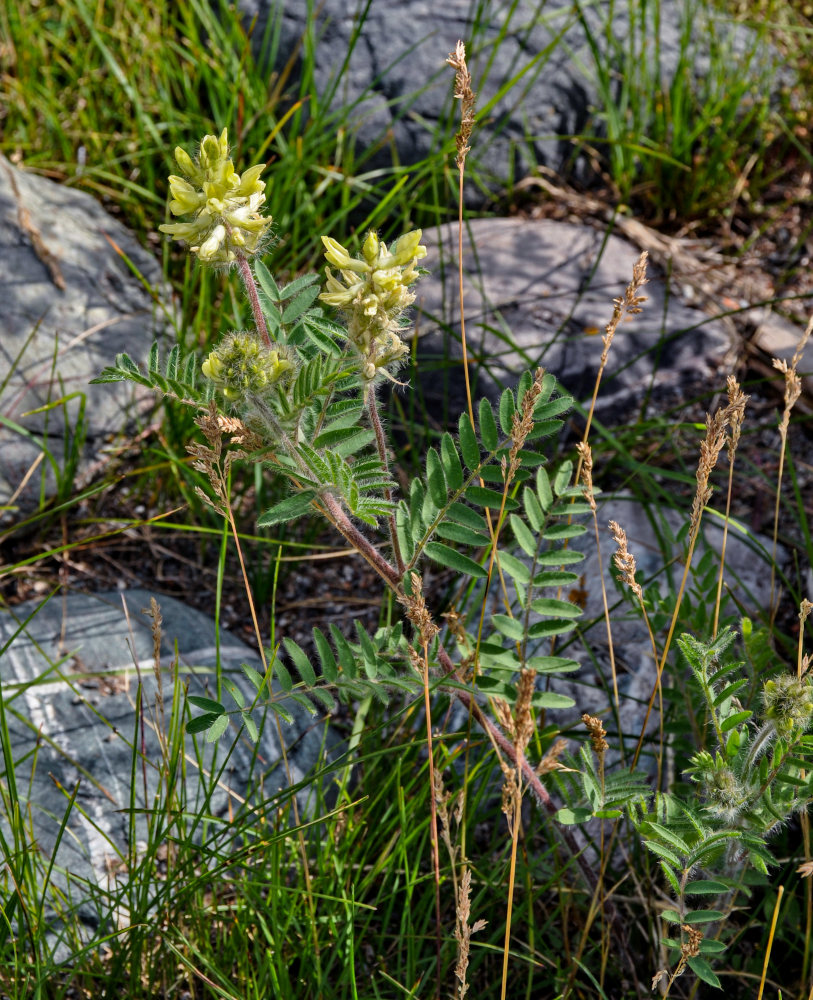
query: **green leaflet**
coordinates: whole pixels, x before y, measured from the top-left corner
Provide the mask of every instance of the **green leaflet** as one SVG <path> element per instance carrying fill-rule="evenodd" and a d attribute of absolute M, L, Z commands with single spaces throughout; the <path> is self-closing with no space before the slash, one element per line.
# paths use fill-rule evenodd
<path fill-rule="evenodd" d="M 468 557 L 458 552 L 454 549 L 442 543 L 436 542 L 428 542 L 424 548 L 426 555 L 435 562 L 469 576 L 477 578 L 485 578 L 488 574 L 486 569 Z"/>
<path fill-rule="evenodd" d="M 472 485 L 467 488 L 465 494 L 466 498 L 472 502 L 480 506 L 496 509 L 502 508 L 503 502 L 503 494 L 489 488 Z M 517 509 L 519 505 L 517 501 L 510 497 L 505 498 L 505 510 L 508 511 Z"/>
<path fill-rule="evenodd" d="M 314 687 L 317 682 L 316 674 L 304 651 L 295 641 L 287 637 L 283 638 L 283 644 L 304 683 L 309 687 Z"/>
<path fill-rule="evenodd" d="M 455 502 L 448 507 L 447 515 L 449 519 L 466 526 L 477 532 L 488 534 L 488 527 L 484 517 L 471 508 L 460 502 Z"/>
<path fill-rule="evenodd" d="M 459 440 L 462 457 L 467 467 L 472 471 L 477 471 L 480 465 L 480 450 L 475 433 L 468 415 L 464 413 L 459 420 Z"/>
<path fill-rule="evenodd" d="M 224 734 L 228 727 L 230 718 L 226 715 L 221 715 L 212 723 L 207 732 L 205 737 L 207 742 L 215 742 Z"/>
<path fill-rule="evenodd" d="M 517 641 L 521 641 L 524 637 L 524 629 L 521 621 L 504 614 L 494 614 L 492 617 L 492 624 L 504 635 L 508 638 Z"/>
<path fill-rule="evenodd" d="M 433 501 L 439 509 L 444 507 L 447 501 L 447 485 L 440 458 L 436 450 L 430 447 L 427 452 L 426 464 L 428 489 Z"/>
<path fill-rule="evenodd" d="M 333 652 L 326 637 L 317 627 L 313 627 L 312 632 L 315 646 L 320 659 L 320 663 L 323 675 L 330 682 L 335 682 L 338 677 L 338 670 Z"/>
<path fill-rule="evenodd" d="M 480 401 L 479 408 L 479 426 L 481 439 L 487 451 L 492 452 L 497 450 L 499 443 L 499 434 L 493 411 L 489 402 L 484 396 Z"/>
<path fill-rule="evenodd" d="M 506 436 L 510 436 L 512 431 L 512 419 L 516 410 L 516 405 L 513 392 L 510 388 L 506 388 L 501 395 L 499 406 L 499 414 L 500 426 L 503 432 Z"/>
<path fill-rule="evenodd" d="M 570 602 L 549 598 L 541 598 L 531 601 L 531 609 L 535 612 L 539 614 L 572 618 L 580 617 L 583 613 L 580 607 Z"/>
<path fill-rule="evenodd" d="M 482 547 L 488 544 L 490 540 L 488 535 L 473 531 L 467 526 L 448 521 L 444 521 L 439 524 L 437 528 L 436 534 L 441 537 L 461 544 L 476 547 Z"/>
<path fill-rule="evenodd" d="M 462 465 L 451 435 L 446 431 L 441 440 L 441 455 L 443 470 L 450 490 L 457 491 L 462 487 L 464 480 Z"/>
<path fill-rule="evenodd" d="M 221 703 L 210 698 L 201 696 L 189 695 L 186 700 L 195 707 L 203 710 L 208 713 L 212 713 L 220 716 L 226 712 L 226 708 Z"/>
<path fill-rule="evenodd" d="M 259 527 L 268 527 L 279 523 L 288 522 L 311 512 L 311 502 L 316 496 L 315 490 L 309 489 L 286 499 L 272 507 L 258 518 L 257 523 Z"/>

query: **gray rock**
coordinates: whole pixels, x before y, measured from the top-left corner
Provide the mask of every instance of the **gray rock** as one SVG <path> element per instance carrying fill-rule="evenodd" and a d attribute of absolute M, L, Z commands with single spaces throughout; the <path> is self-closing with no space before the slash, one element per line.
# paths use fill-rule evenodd
<path fill-rule="evenodd" d="M 611 66 L 609 86 L 614 105 L 625 82 L 650 93 L 656 79 L 667 91 L 681 63 L 681 40 L 688 8 L 678 3 L 659 3 L 658 46 L 652 12 L 635 5 L 600 3 L 573 4 L 567 0 L 521 0 L 517 3 L 413 0 L 358 2 L 326 0 L 316 5 L 305 0 L 239 0 L 248 26 L 256 19 L 252 38 L 259 56 L 265 39 L 278 42 L 271 53 L 274 69 L 281 72 L 293 55 L 301 52 L 303 37 L 310 26 L 315 44 L 314 90 L 335 109 L 351 104 L 360 150 L 379 149 L 369 165 L 418 163 L 437 150 L 437 125 L 456 121 L 459 111 L 452 97 L 453 72 L 444 62 L 459 40 L 466 42 L 470 69 L 482 114 L 469 160 L 492 189 L 502 190 L 509 178 L 520 179 L 539 163 L 559 171 L 574 158 L 573 135 L 602 135 L 604 101 L 598 79 Z M 682 65 L 700 82 L 709 74 L 712 60 L 726 67 L 736 60 L 738 73 L 752 76 L 756 95 L 765 91 L 761 75 L 766 63 L 780 61 L 756 43 L 753 34 L 696 5 L 691 9 L 693 41 Z M 634 41 L 631 67 L 622 80 L 631 34 Z M 473 185 L 468 192 L 469 204 L 482 203 L 482 194 Z M 440 133 L 452 136 L 456 124 Z"/>
<path fill-rule="evenodd" d="M 464 239 L 464 297 L 470 372 L 477 393 L 493 396 L 504 386 L 514 386 L 520 371 L 541 365 L 554 374 L 579 403 L 590 401 L 602 351 L 602 337 L 613 310 L 613 299 L 624 294 L 640 252 L 624 239 L 586 226 L 554 220 L 477 219 L 470 222 Z M 646 392 L 667 394 L 676 404 L 728 368 L 732 343 L 726 327 L 681 300 L 680 293 L 655 266 L 650 264 L 642 313 L 621 323 L 612 343 L 596 409 L 603 418 L 630 419 Z M 431 366 L 433 356 L 460 357 L 459 295 L 457 281 L 457 226 L 447 225 L 423 233 L 429 254 L 423 263 L 433 274 L 417 285 L 417 328 L 422 336 L 419 365 Z M 422 381 L 424 392 L 431 392 L 431 379 Z M 453 371 L 459 389 L 463 378 Z"/>
<path fill-rule="evenodd" d="M 143 362 L 153 341 L 168 324 L 160 306 L 129 268 L 125 256 L 153 290 L 161 286 L 158 262 L 139 246 L 132 235 L 89 195 L 16 168 L 0 156 L 0 258 L 3 262 L 4 305 L 0 341 L 0 415 L 17 426 L 0 425 L 0 506 L 11 504 L 26 515 L 36 508 L 43 476 L 46 495 L 67 499 L 71 492 L 74 456 L 80 474 L 99 456 L 103 445 L 135 415 L 135 400 L 148 401 L 145 393 L 138 396 L 128 384 L 87 385 L 122 350 Z M 63 400 L 45 413 L 29 412 Z"/>
<path fill-rule="evenodd" d="M 128 861 L 141 856 L 149 839 L 148 824 L 161 815 L 159 778 L 163 746 L 181 743 L 187 771 L 176 778 L 172 808 L 182 815 L 177 825 L 164 817 L 163 837 L 168 842 L 184 833 L 202 844 L 203 857 L 213 841 L 231 845 L 230 817 L 247 809 L 262 807 L 290 784 L 281 757 L 276 723 L 270 711 L 256 748 L 234 723 L 218 744 L 207 743 L 203 734 L 192 737 L 177 726 L 172 735 L 173 694 L 181 698 L 184 685 L 191 694 L 217 697 L 217 636 L 213 620 L 171 598 L 162 596 L 161 689 L 155 677 L 151 620 L 141 612 L 151 604 L 149 592 L 137 589 L 124 592 L 55 597 L 41 607 L 34 601 L 0 613 L 0 680 L 21 809 L 28 817 L 44 870 L 52 858 L 55 864 L 45 912 L 51 926 L 51 945 L 64 956 L 71 925 L 92 931 L 125 881 Z M 299 782 L 312 772 L 336 737 L 300 706 L 286 697 L 283 704 L 294 720 L 280 723 L 293 783 Z M 256 693 L 239 667 L 243 663 L 263 670 L 255 652 L 227 634 L 220 634 L 221 677 L 233 681 L 250 705 Z M 0 780 L 7 789 L 12 776 L 0 750 Z M 77 785 L 76 801 L 60 839 L 60 824 Z M 138 720 L 136 702 L 139 680 L 142 685 L 143 726 Z M 303 811 L 309 807 L 308 785 L 297 794 Z M 0 812 L 0 831 L 9 838 L 9 816 Z M 173 663 L 177 641 L 177 691 L 173 691 Z M 223 689 L 222 702 L 234 710 L 236 704 Z"/>

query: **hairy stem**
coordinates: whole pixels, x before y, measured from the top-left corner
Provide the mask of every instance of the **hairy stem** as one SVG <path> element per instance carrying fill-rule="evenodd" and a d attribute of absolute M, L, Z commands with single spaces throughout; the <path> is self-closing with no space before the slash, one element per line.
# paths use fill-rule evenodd
<path fill-rule="evenodd" d="M 260 305 L 257 288 L 249 262 L 245 255 L 241 253 L 237 255 L 237 262 L 251 307 L 256 328 L 267 347 L 271 347 L 272 343 L 268 332 L 266 322 Z"/>
<path fill-rule="evenodd" d="M 378 411 L 376 397 L 371 387 L 367 393 L 367 406 L 369 418 L 375 434 L 378 453 L 385 472 L 389 474 L 389 465 L 386 439 Z M 399 573 L 403 576 L 405 567 L 397 535 L 395 514 L 391 512 L 388 516 L 388 525 L 394 560 Z M 392 502 L 392 491 L 388 486 L 384 492 L 385 498 L 388 502 Z"/>

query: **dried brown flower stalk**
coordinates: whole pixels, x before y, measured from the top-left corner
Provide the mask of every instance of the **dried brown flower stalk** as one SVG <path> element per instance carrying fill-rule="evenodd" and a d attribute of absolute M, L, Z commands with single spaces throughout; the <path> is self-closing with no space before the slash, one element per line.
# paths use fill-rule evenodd
<path fill-rule="evenodd" d="M 555 770 L 569 770 L 560 763 L 560 759 L 567 748 L 567 740 L 560 738 L 555 741 L 545 754 L 535 770 L 538 775 L 542 776 Z"/>
<path fill-rule="evenodd" d="M 461 123 L 455 138 L 457 153 L 456 164 L 459 170 L 463 170 L 466 157 L 470 149 L 469 142 L 475 122 L 474 112 L 476 96 L 472 89 L 471 82 L 471 76 L 467 66 L 465 45 L 462 41 L 458 40 L 455 51 L 449 55 L 446 61 L 456 71 L 455 82 L 455 98 L 461 100 Z"/>
<path fill-rule="evenodd" d="M 455 969 L 455 976 L 458 981 L 457 994 L 458 1000 L 463 1000 L 469 988 L 466 979 L 469 957 L 471 936 L 485 927 L 488 922 L 479 918 L 473 925 L 469 925 L 470 914 L 471 874 L 468 866 L 464 866 L 461 882 L 457 897 L 455 937 L 458 945 L 457 963 Z"/>
<path fill-rule="evenodd" d="M 611 533 L 618 549 L 613 557 L 613 561 L 620 574 L 619 580 L 627 585 L 640 601 L 643 605 L 643 591 L 641 585 L 635 580 L 636 562 L 634 557 L 628 548 L 627 536 L 623 528 L 616 521 L 610 521 L 609 525 Z"/>
<path fill-rule="evenodd" d="M 603 349 L 600 361 L 600 372 L 605 367 L 610 347 L 619 323 L 625 315 L 633 316 L 640 313 L 642 303 L 646 301 L 646 296 L 639 295 L 639 291 L 647 281 L 646 272 L 648 252 L 644 251 L 640 256 L 633 268 L 633 277 L 626 289 L 624 296 L 613 300 L 614 310 L 611 318 L 605 329 L 605 333 L 602 339 Z"/>
<path fill-rule="evenodd" d="M 774 519 L 771 576 L 770 606 L 772 618 L 775 613 L 776 562 L 781 489 L 788 429 L 792 409 L 801 394 L 802 384 L 797 372 L 797 366 L 802 357 L 807 342 L 813 332 L 813 317 L 812 315 L 802 335 L 789 365 L 786 361 L 773 358 L 773 366 L 783 374 L 785 379 L 784 408 L 779 427 L 781 446 L 777 479 Z"/>
<path fill-rule="evenodd" d="M 609 745 L 606 739 L 606 731 L 600 718 L 591 716 L 587 713 L 582 714 L 582 721 L 590 734 L 591 742 L 594 751 L 599 758 L 602 758 L 607 749 L 609 749 Z"/>
<path fill-rule="evenodd" d="M 535 372 L 533 382 L 523 397 L 520 410 L 513 414 L 511 435 L 512 445 L 509 452 L 508 471 L 506 476 L 504 471 L 504 480 L 512 482 L 520 463 L 519 453 L 523 447 L 527 438 L 534 426 L 534 409 L 542 391 L 542 383 L 545 373 L 545 369 L 540 367 Z"/>
<path fill-rule="evenodd" d="M 721 451 L 726 442 L 726 432 L 729 422 L 729 406 L 717 410 L 714 415 L 706 415 L 706 435 L 700 447 L 700 457 L 696 473 L 696 490 L 691 513 L 691 536 L 696 537 L 704 508 L 711 496 L 713 491 L 709 481 L 710 475 L 715 467 Z"/>
<path fill-rule="evenodd" d="M 419 574 L 412 572 L 410 577 L 413 595 L 401 594 L 398 598 L 399 602 L 403 604 L 406 609 L 407 616 L 419 634 L 422 645 L 427 646 L 438 633 L 440 629 L 435 623 L 426 605 L 422 592 L 423 581 Z"/>

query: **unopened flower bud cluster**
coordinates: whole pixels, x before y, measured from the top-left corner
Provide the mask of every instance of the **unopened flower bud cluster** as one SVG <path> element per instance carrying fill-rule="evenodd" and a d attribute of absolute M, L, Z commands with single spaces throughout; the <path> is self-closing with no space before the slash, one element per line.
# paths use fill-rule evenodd
<path fill-rule="evenodd" d="M 203 375 L 210 379 L 229 401 L 247 400 L 253 396 L 262 395 L 268 388 L 290 379 L 296 369 L 287 349 L 279 345 L 269 348 L 254 332 L 234 332 L 225 337 L 202 365 Z"/>

